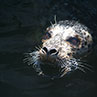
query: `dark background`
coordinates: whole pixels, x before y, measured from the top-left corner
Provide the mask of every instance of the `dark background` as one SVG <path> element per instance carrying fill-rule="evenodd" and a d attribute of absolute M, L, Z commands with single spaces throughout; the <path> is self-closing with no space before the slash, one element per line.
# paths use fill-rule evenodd
<path fill-rule="evenodd" d="M 0 0 L 0 97 L 97 97 L 97 92 L 96 94 L 97 88 L 97 48 L 96 44 L 97 28 L 97 1 L 95 0 Z M 87 63 L 93 66 L 93 72 L 86 70 L 86 73 L 82 73 L 81 71 L 76 71 L 73 73 L 63 78 L 54 80 L 50 80 L 49 78 L 44 78 L 37 76 L 36 72 L 33 70 L 32 66 L 29 66 L 25 63 L 23 63 L 24 55 L 25 52 L 33 51 L 35 47 L 36 46 L 41 44 L 41 38 L 45 31 L 46 27 L 50 26 L 50 22 L 51 20 L 54 24 L 54 18 L 55 14 L 57 17 L 57 21 L 69 19 L 70 20 L 76 20 L 82 23 L 88 27 L 93 31 L 94 46 L 91 53 L 87 57 L 83 58 Z"/>

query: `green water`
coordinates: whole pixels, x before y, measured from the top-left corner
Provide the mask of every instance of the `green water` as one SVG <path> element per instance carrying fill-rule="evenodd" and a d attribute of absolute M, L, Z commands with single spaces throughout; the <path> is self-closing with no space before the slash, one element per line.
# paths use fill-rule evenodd
<path fill-rule="evenodd" d="M 94 50 L 93 48 L 93 52 L 85 58 L 84 58 L 89 64 L 93 66 L 93 71 L 95 72 L 86 71 L 86 73 L 83 73 L 79 71 L 75 71 L 75 72 L 63 78 L 59 79 L 52 80 L 48 78 L 45 78 L 38 76 L 31 66 L 29 66 L 25 63 L 23 63 L 24 55 L 25 52 L 33 51 L 35 47 L 36 46 L 41 44 L 41 41 L 40 43 L 41 38 L 40 38 L 43 34 L 46 27 L 50 25 L 49 21 L 53 21 L 53 17 L 56 13 L 58 17 L 58 20 L 65 19 L 71 19 L 72 15 L 70 18 L 71 12 L 75 17 L 76 15 L 81 18 L 80 19 L 84 21 L 84 18 L 85 18 L 85 21 L 88 26 L 91 24 L 87 23 L 90 15 L 87 14 L 80 8 L 84 5 L 85 8 L 91 8 L 88 10 L 92 12 L 93 16 L 94 14 L 96 9 L 94 5 L 95 5 L 96 1 L 94 0 L 93 2 L 93 6 L 89 0 L 89 2 L 83 1 L 87 4 L 86 5 L 80 0 L 80 4 L 77 0 L 74 0 L 74 4 L 73 2 L 68 2 L 70 3 L 70 7 L 67 7 L 62 9 L 63 6 L 67 6 L 68 5 L 67 0 L 58 1 L 58 0 L 54 1 L 50 0 L 0 0 L 0 97 L 96 97 L 97 95 L 96 93 L 97 87 L 96 88 L 97 82 L 97 53 L 97 49 L 96 45 Z M 80 10 L 78 10 L 79 13 L 75 14 L 73 14 L 72 8 L 73 6 L 77 8 L 81 9 L 82 12 L 84 12 L 83 15 L 81 17 Z M 86 17 L 83 18 L 84 14 L 86 15 L 84 16 L 88 15 L 86 20 Z M 90 10 L 94 7 L 93 11 Z M 77 7 L 76 4 L 78 5 L 79 3 L 79 6 Z M 71 7 L 71 11 L 70 10 Z"/>

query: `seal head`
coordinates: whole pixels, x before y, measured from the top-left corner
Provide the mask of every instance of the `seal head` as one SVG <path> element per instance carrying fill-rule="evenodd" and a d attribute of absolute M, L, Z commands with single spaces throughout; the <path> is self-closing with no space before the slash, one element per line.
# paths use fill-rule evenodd
<path fill-rule="evenodd" d="M 42 41 L 43 43 L 41 48 L 40 48 L 36 51 L 29 53 L 27 58 L 28 62 L 28 64 L 32 64 L 36 71 L 37 72 L 41 75 L 52 78 L 58 78 L 62 77 L 66 74 L 77 69 L 82 69 L 78 66 L 82 66 L 78 63 L 80 62 L 80 57 L 86 54 L 90 49 L 92 44 L 92 40 L 91 31 L 85 26 L 75 21 L 72 21 L 67 20 L 63 21 L 59 21 L 59 22 L 52 25 L 46 29 L 46 32 L 44 36 L 43 37 Z"/>

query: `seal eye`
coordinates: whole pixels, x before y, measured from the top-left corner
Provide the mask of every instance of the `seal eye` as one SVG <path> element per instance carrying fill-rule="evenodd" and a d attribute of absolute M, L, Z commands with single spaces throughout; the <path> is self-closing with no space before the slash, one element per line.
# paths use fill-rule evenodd
<path fill-rule="evenodd" d="M 79 46 L 78 45 L 80 44 L 80 40 L 76 37 L 70 37 L 70 38 L 65 41 L 67 41 L 72 44 L 75 45 Z"/>
<path fill-rule="evenodd" d="M 51 38 L 51 34 L 47 32 L 46 33 L 43 37 L 43 41 L 44 40 Z"/>

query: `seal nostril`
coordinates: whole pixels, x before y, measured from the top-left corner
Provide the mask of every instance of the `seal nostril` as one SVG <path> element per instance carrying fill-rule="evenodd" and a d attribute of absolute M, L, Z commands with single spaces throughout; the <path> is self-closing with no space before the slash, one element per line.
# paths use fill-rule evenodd
<path fill-rule="evenodd" d="M 56 54 L 54 55 L 58 54 L 57 50 L 55 49 L 51 49 L 49 52 L 49 54 Z"/>
<path fill-rule="evenodd" d="M 48 51 L 46 47 L 43 47 L 43 49 L 47 54 Z"/>
<path fill-rule="evenodd" d="M 49 50 L 45 47 L 42 48 L 45 53 L 47 53 L 47 55 L 57 55 L 58 53 L 56 49 L 52 49 L 48 51 Z"/>

